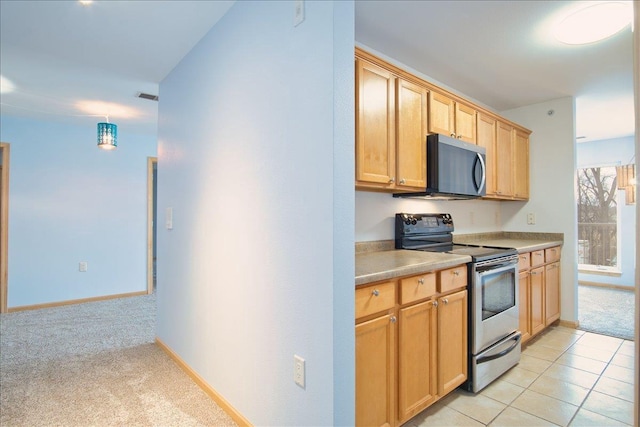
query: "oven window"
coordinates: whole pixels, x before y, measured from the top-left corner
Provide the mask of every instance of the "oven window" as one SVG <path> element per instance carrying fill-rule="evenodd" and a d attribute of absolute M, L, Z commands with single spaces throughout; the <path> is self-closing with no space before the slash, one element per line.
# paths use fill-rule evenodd
<path fill-rule="evenodd" d="M 488 319 L 515 306 L 515 273 L 511 270 L 493 274 L 487 274 L 482 277 L 482 320 Z"/>

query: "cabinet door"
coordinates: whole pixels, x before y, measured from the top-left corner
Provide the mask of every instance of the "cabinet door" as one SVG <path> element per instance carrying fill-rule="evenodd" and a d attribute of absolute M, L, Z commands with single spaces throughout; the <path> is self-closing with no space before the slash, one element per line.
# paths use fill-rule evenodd
<path fill-rule="evenodd" d="M 442 397 L 456 388 L 467 379 L 468 358 L 467 324 L 467 290 L 454 293 L 438 298 L 438 395 Z"/>
<path fill-rule="evenodd" d="M 450 98 L 437 92 L 429 91 L 429 133 L 436 133 L 443 134 L 448 136 L 455 137 L 455 124 L 454 120 L 455 114 L 455 102 Z"/>
<path fill-rule="evenodd" d="M 560 318 L 560 265 L 558 261 L 545 266 L 545 312 L 546 318 L 545 323 L 546 327 L 556 320 Z"/>
<path fill-rule="evenodd" d="M 367 62 L 357 59 L 356 65 L 356 185 L 377 184 L 378 188 L 386 186 L 393 186 L 395 179 L 395 77 L 388 71 Z"/>
<path fill-rule="evenodd" d="M 394 315 L 388 314 L 356 326 L 356 426 L 390 426 L 394 425 L 395 396 L 393 392 L 395 386 L 394 371 L 395 367 L 394 352 Z"/>
<path fill-rule="evenodd" d="M 529 199 L 529 135 L 521 130 L 517 129 L 514 132 L 514 177 L 515 181 L 514 186 L 514 197 L 521 199 Z"/>
<path fill-rule="evenodd" d="M 530 301 L 530 276 L 528 271 L 523 271 L 519 273 L 519 328 L 522 334 L 522 344 L 531 338 L 531 330 Z"/>
<path fill-rule="evenodd" d="M 436 347 L 437 322 L 435 301 L 430 300 L 400 310 L 398 325 L 398 418 L 402 423 L 412 417 L 435 401 L 437 390 L 436 364 L 437 360 Z"/>
<path fill-rule="evenodd" d="M 513 176 L 513 172 L 512 160 L 513 162 L 512 126 L 498 120 L 496 134 L 496 161 L 497 165 L 496 176 L 496 194 L 500 197 L 510 198 L 513 194 L 512 184 Z"/>
<path fill-rule="evenodd" d="M 397 79 L 397 140 L 396 156 L 397 160 L 396 173 L 396 186 L 403 189 L 424 190 L 426 186 L 426 157 L 427 113 L 427 89 L 401 79 Z"/>
<path fill-rule="evenodd" d="M 543 330 L 545 326 L 545 313 L 544 276 L 544 267 L 537 267 L 539 268 L 532 269 L 530 273 L 530 295 L 531 335 L 534 336 Z"/>
<path fill-rule="evenodd" d="M 496 171 L 497 165 L 495 156 L 496 152 L 496 119 L 478 112 L 477 119 L 477 145 L 484 147 L 486 150 L 486 197 L 495 196 L 496 192 Z"/>
<path fill-rule="evenodd" d="M 470 106 L 457 102 L 455 106 L 455 128 L 456 138 L 469 143 L 476 143 L 476 117 L 477 111 Z"/>

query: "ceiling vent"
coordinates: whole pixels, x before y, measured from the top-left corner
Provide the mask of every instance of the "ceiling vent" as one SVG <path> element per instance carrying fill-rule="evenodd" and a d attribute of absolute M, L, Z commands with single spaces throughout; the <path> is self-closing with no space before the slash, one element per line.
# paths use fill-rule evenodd
<path fill-rule="evenodd" d="M 160 98 L 156 95 L 149 94 L 141 92 L 136 93 L 136 97 L 140 98 L 154 101 L 158 101 L 159 99 Z"/>

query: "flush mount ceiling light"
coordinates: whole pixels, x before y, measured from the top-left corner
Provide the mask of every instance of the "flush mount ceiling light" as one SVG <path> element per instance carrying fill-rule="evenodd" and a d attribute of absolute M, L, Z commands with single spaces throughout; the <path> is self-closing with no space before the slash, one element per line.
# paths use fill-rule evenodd
<path fill-rule="evenodd" d="M 575 11 L 565 18 L 555 27 L 554 36 L 560 41 L 567 44 L 575 45 L 593 43 L 607 38 L 617 33 L 631 23 L 632 13 L 631 1 L 609 1 L 592 4 Z"/>
<path fill-rule="evenodd" d="M 107 116 L 106 122 L 102 122 L 97 124 L 97 144 L 99 148 L 106 150 L 114 150 L 117 146 L 117 125 L 109 122 Z"/>

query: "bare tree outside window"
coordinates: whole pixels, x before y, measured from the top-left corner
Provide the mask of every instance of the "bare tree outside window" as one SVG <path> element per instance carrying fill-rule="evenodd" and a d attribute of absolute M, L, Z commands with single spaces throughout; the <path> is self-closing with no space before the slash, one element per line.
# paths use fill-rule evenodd
<path fill-rule="evenodd" d="M 596 167 L 577 169 L 578 187 L 578 263 L 600 267 L 617 267 L 617 205 L 616 198 L 617 188 L 616 167 Z"/>

